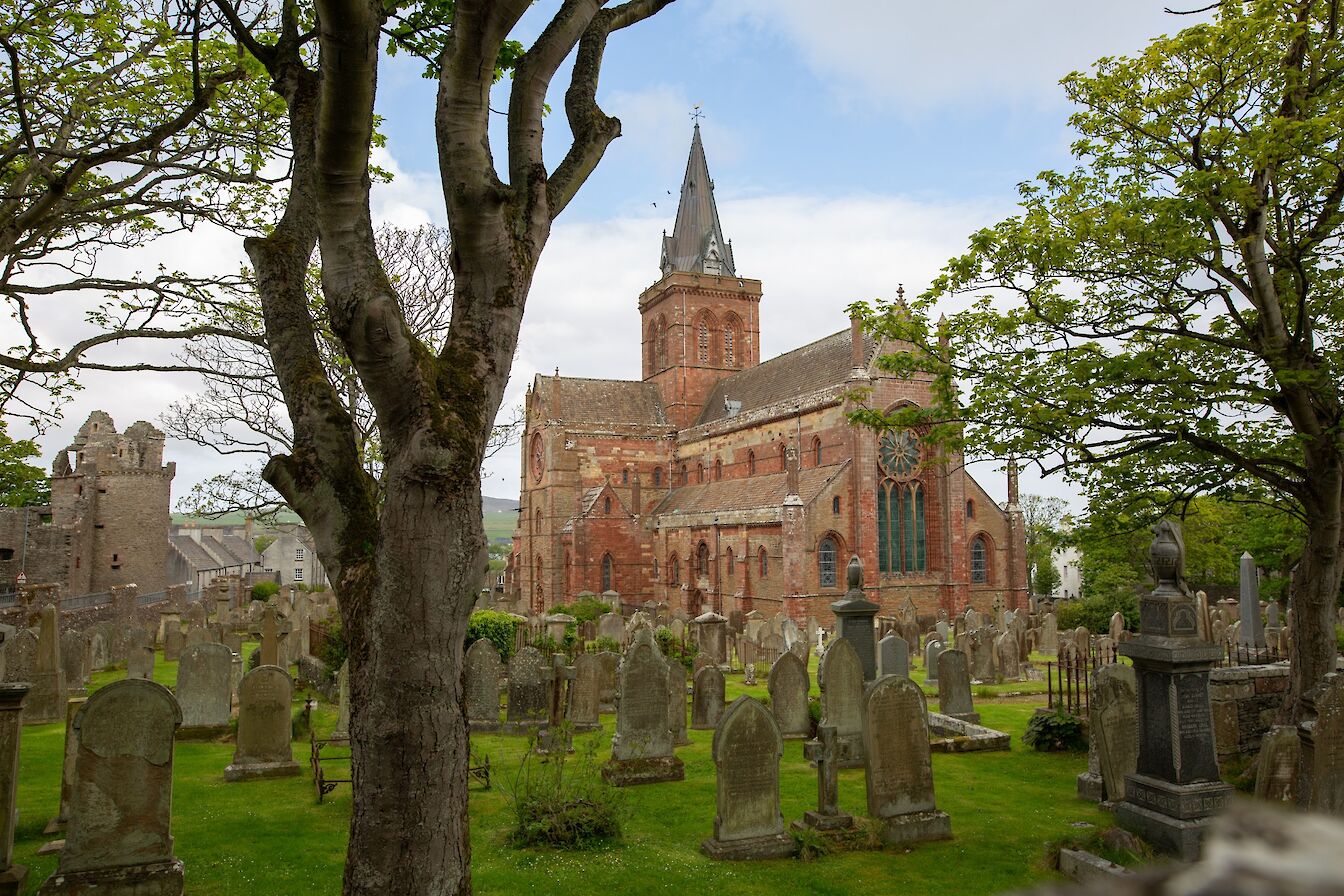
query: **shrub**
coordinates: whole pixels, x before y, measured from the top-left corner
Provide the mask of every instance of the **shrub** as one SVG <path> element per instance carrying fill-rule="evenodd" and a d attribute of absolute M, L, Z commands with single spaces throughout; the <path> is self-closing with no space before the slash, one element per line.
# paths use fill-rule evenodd
<path fill-rule="evenodd" d="M 1134 632 L 1139 630 L 1138 602 L 1134 594 L 1116 593 L 1094 596 L 1060 605 L 1056 613 L 1059 631 L 1069 630 L 1082 626 L 1094 634 L 1107 632 L 1112 614 L 1119 611 L 1124 619 L 1127 629 Z"/>
<path fill-rule="evenodd" d="M 612 638 L 603 636 L 597 638 L 592 644 L 594 651 L 597 652 L 608 651 L 619 654 L 621 653 L 621 646 L 619 642 Z"/>
<path fill-rule="evenodd" d="M 693 667 L 694 659 L 698 653 L 698 647 L 690 642 L 684 642 L 674 639 L 669 629 L 665 627 L 660 627 L 655 632 L 656 643 L 666 659 L 680 662 L 689 672 Z"/>
<path fill-rule="evenodd" d="M 248 654 L 246 665 L 246 670 L 249 672 L 259 667 L 260 663 L 260 647 L 254 649 Z"/>
<path fill-rule="evenodd" d="M 596 597 L 587 596 L 567 605 L 563 604 L 553 606 L 550 611 L 551 614 L 567 614 L 574 617 L 577 622 L 594 621 L 606 613 L 611 611 L 611 607 L 604 601 Z"/>
<path fill-rule="evenodd" d="M 1088 745 L 1083 733 L 1083 724 L 1080 718 L 1057 708 L 1055 711 L 1038 713 L 1032 717 L 1023 736 L 1024 743 L 1039 751 L 1085 751 Z"/>
<path fill-rule="evenodd" d="M 319 646 L 318 657 L 327 667 L 328 675 L 335 679 L 348 656 L 348 646 L 339 617 L 326 624 L 326 640 Z"/>
<path fill-rule="evenodd" d="M 273 581 L 263 581 L 252 586 L 251 591 L 251 600 L 266 601 L 277 594 L 280 588 L 279 584 Z"/>
<path fill-rule="evenodd" d="M 529 749 L 512 782 L 503 784 L 502 789 L 515 815 L 516 825 L 509 838 L 514 846 L 547 846 L 564 849 L 580 849 L 620 838 L 622 818 L 625 810 L 624 794 L 601 779 L 595 759 L 599 741 L 595 738 L 590 740 L 573 759 L 558 750 L 539 761 Z"/>
<path fill-rule="evenodd" d="M 481 610 L 471 613 L 464 647 L 468 647 L 474 642 L 483 638 L 490 641 L 495 646 L 503 662 L 508 662 L 514 650 L 516 628 L 519 621 L 506 613 L 489 610 Z"/>

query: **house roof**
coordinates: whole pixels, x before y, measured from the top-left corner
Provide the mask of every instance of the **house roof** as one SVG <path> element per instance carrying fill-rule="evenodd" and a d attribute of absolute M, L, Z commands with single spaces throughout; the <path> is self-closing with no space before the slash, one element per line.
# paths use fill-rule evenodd
<path fill-rule="evenodd" d="M 218 568 L 221 564 L 204 548 L 192 538 L 186 535 L 170 535 L 169 540 L 171 545 L 186 562 L 190 566 L 197 570 Z"/>
<path fill-rule="evenodd" d="M 603 424 L 629 424 L 659 426 L 670 426 L 656 385 L 652 383 L 620 380 L 538 376 L 534 385 L 534 393 L 546 406 L 546 415 L 551 419 L 574 423 Z"/>
<path fill-rule="evenodd" d="M 779 472 L 732 479 L 680 486 L 670 491 L 653 513 L 659 517 L 675 514 L 694 514 L 749 510 L 780 507 L 787 494 L 788 473 Z M 838 474 L 848 467 L 849 460 L 841 463 L 803 469 L 799 471 L 799 496 L 805 504 L 810 504 Z"/>
<path fill-rule="evenodd" d="M 851 329 L 846 329 L 737 373 L 718 382 L 711 391 L 696 425 L 713 422 L 729 417 L 726 402 L 740 403 L 739 413 L 746 413 L 844 383 L 849 377 L 853 369 Z M 864 334 L 864 364 L 870 362 L 877 346 L 872 338 Z"/>

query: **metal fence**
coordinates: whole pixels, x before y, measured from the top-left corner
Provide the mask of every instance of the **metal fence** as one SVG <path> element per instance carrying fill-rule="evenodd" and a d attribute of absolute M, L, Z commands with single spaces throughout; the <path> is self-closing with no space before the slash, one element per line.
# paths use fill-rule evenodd
<path fill-rule="evenodd" d="M 1057 663 L 1046 663 L 1046 674 L 1048 705 L 1053 709 L 1059 709 L 1074 715 L 1087 715 L 1090 707 L 1090 675 L 1100 667 L 1115 663 L 1118 658 L 1118 650 L 1113 646 L 1104 650 L 1093 644 L 1086 653 L 1074 652 Z"/>

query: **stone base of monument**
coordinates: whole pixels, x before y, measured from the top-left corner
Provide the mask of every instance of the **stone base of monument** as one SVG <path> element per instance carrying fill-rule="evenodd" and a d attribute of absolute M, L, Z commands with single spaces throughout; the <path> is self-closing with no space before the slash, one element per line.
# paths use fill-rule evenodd
<path fill-rule="evenodd" d="M 884 828 L 883 839 L 887 844 L 900 844 L 938 840 L 951 839 L 952 835 L 950 817 L 941 810 L 917 812 L 881 819 Z"/>
<path fill-rule="evenodd" d="M 27 877 L 27 867 L 22 865 L 12 865 L 0 873 L 0 896 L 16 896 L 22 891 L 24 883 Z"/>
<path fill-rule="evenodd" d="M 1125 775 L 1125 799 L 1114 806 L 1114 815 L 1119 826 L 1143 838 L 1161 851 L 1185 861 L 1194 861 L 1200 857 L 1204 833 L 1212 818 L 1227 806 L 1232 792 L 1231 786 L 1221 782 L 1178 785 L 1140 774 Z"/>
<path fill-rule="evenodd" d="M 854 828 L 854 817 L 846 813 L 824 814 L 811 809 L 804 813 L 804 820 L 792 822 L 792 827 L 797 830 L 808 829 L 819 831 L 845 831 Z"/>
<path fill-rule="evenodd" d="M 797 852 L 797 845 L 793 837 L 785 833 L 755 838 L 725 841 L 709 838 L 702 842 L 700 851 L 708 857 L 718 860 L 746 860 L 784 858 L 792 857 Z"/>
<path fill-rule="evenodd" d="M 230 733 L 230 725 L 223 725 L 180 726 L 175 733 L 175 740 L 204 741 L 214 740 Z"/>
<path fill-rule="evenodd" d="M 555 752 L 574 753 L 573 729 L 567 726 L 562 726 L 557 729 L 545 728 L 538 732 L 533 752 L 543 755 Z"/>
<path fill-rule="evenodd" d="M 230 764 L 224 771 L 224 778 L 226 782 L 234 782 L 247 780 L 286 777 L 299 775 L 301 770 L 298 763 L 292 760 L 287 762 Z"/>
<path fill-rule="evenodd" d="M 1104 796 L 1104 785 L 1101 775 L 1091 772 L 1085 772 L 1078 775 L 1076 781 L 1077 794 L 1079 799 L 1095 803 L 1102 803 Z"/>
<path fill-rule="evenodd" d="M 931 740 L 930 749 L 934 752 L 949 752 L 954 753 L 984 751 L 1010 751 L 1010 734 L 967 721 L 961 718 L 931 711 L 927 713 L 930 731 L 942 737 Z"/>
<path fill-rule="evenodd" d="M 684 764 L 678 757 L 663 757 L 622 760 L 611 759 L 602 768 L 602 777 L 607 783 L 618 787 L 684 780 Z"/>
<path fill-rule="evenodd" d="M 39 896 L 86 896 L 99 893 L 114 893 L 120 896 L 182 896 L 184 889 L 183 862 L 175 858 L 173 861 L 62 874 L 58 872 L 47 879 L 39 891 Z"/>

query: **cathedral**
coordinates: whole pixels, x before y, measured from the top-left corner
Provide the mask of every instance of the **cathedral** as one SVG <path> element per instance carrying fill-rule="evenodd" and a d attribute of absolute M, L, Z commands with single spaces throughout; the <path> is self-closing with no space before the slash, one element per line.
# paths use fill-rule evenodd
<path fill-rule="evenodd" d="M 1007 508 L 1001 508 L 964 469 L 959 455 L 933 455 L 917 430 L 879 432 L 849 423 L 855 389 L 866 391 L 870 406 L 888 409 L 931 401 L 932 377 L 897 377 L 881 370 L 876 359 L 903 346 L 874 340 L 854 321 L 838 332 L 764 362 L 760 357 L 762 283 L 740 275 L 720 223 L 700 131 L 696 124 L 672 235 L 663 235 L 660 279 L 640 295 L 643 379 L 631 381 L 537 375 L 526 396 L 520 510 L 505 586 L 520 611 L 542 612 L 583 592 L 618 592 L 624 606 L 661 602 L 692 614 L 756 610 L 830 622 L 829 604 L 845 592 L 844 568 L 852 554 L 864 561 L 866 596 L 890 614 L 912 602 L 922 617 L 965 609 L 1027 606 L 1025 530 L 1014 474 L 1009 473 Z"/>

